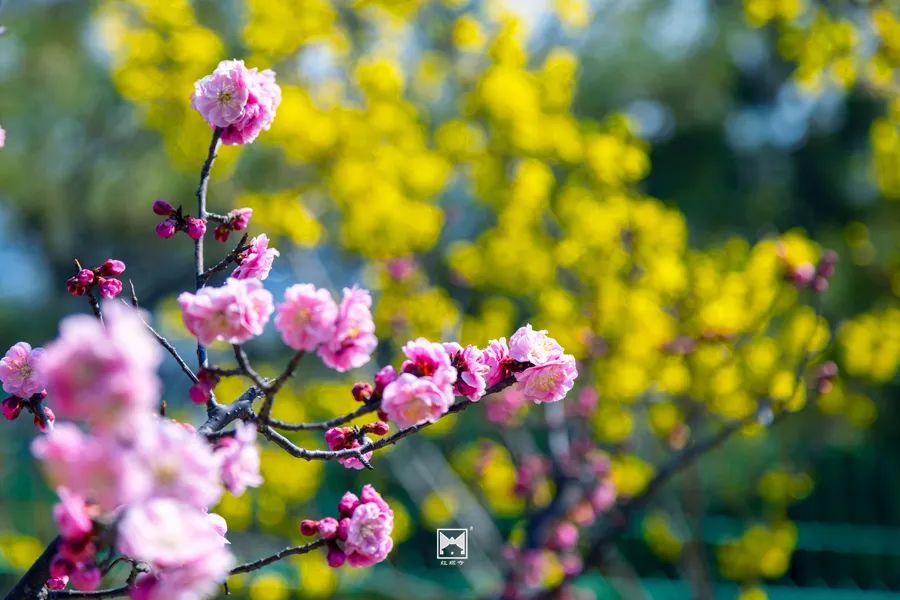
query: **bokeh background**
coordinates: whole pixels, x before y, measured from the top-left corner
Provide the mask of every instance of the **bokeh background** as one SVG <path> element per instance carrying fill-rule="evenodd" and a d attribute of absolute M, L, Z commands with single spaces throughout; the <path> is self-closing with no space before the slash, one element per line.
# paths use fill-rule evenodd
<path fill-rule="evenodd" d="M 88 308 L 64 292 L 76 258 L 92 266 L 111 256 L 125 261 L 140 299 L 164 333 L 189 355 L 191 347 L 172 299 L 190 284 L 192 247 L 182 235 L 166 242 L 153 235 L 155 197 L 189 206 L 210 133 L 188 104 L 193 82 L 228 57 L 275 69 L 285 96 L 272 128 L 249 148 L 224 147 L 212 175 L 210 209 L 253 207 L 252 233 L 267 232 L 282 253 L 266 285 L 275 294 L 298 280 L 338 290 L 357 281 L 375 292 L 380 364 L 396 358 L 398 345 L 416 335 L 482 344 L 528 321 L 546 328 L 583 362 L 579 393 L 600 398 L 590 423 L 597 445 L 611 452 L 619 495 L 637 494 L 658 465 L 692 430 L 755 411 L 751 396 L 782 397 L 791 415 L 769 431 L 746 430 L 667 487 L 627 532 L 603 570 L 591 569 L 579 584 L 603 598 L 900 599 L 900 444 L 895 375 L 900 357 L 900 83 L 900 3 L 895 1 L 805 0 L 7 0 L 0 11 L 0 123 L 8 132 L 0 157 L 0 340 L 4 348 L 22 339 L 38 345 L 54 338 L 59 317 Z M 241 558 L 253 558 L 297 538 L 298 519 L 330 514 L 341 493 L 371 481 L 390 498 L 397 514 L 396 548 L 389 561 L 369 571 L 330 570 L 316 553 L 231 582 L 236 596 L 254 598 L 481 598 L 499 586 L 504 540 L 515 538 L 526 504 L 514 493 L 518 447 L 543 448 L 537 407 L 498 426 L 473 409 L 375 458 L 377 471 L 357 474 L 333 464 L 299 462 L 267 446 L 263 451 L 265 486 L 220 505 Z M 7 588 L 53 535 L 52 499 L 27 452 L 34 429 L 22 419 L 0 425 L 0 587 Z M 278 402 L 275 415 L 293 421 L 333 416 L 354 408 L 348 386 L 371 375 L 374 365 L 341 379 L 309 361 Z M 815 261 L 823 246 L 839 251 L 841 263 L 817 315 L 779 276 L 776 239 L 792 265 Z M 814 402 L 793 395 L 783 366 L 805 351 L 808 338 L 839 364 L 845 378 Z M 439 567 L 434 560 L 434 529 L 443 525 L 474 527 L 470 561 L 462 568 Z M 186 382 L 170 361 L 163 367 L 168 404 L 177 416 L 197 423 L 202 414 L 188 403 Z M 288 357 L 272 331 L 250 346 L 256 364 L 270 374 Z M 687 356 L 664 349 L 679 336 L 712 342 Z M 558 565 L 546 564 L 541 575 L 549 585 L 562 576 Z M 221 398 L 239 395 L 239 384 L 226 381 L 216 391 Z M 706 425 L 691 421 L 686 406 L 701 406 Z"/>

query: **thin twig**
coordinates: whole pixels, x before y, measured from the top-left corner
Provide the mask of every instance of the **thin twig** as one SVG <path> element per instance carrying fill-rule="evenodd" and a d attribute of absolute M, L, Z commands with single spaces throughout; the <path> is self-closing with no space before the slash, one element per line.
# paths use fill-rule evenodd
<path fill-rule="evenodd" d="M 353 412 L 331 419 L 317 422 L 301 423 L 291 423 L 270 417 L 267 420 L 266 424 L 278 429 L 288 431 L 327 430 L 344 424 L 354 420 L 357 418 L 378 410 L 378 403 L 372 403 L 363 405 Z"/>
<path fill-rule="evenodd" d="M 301 350 L 294 354 L 285 369 L 266 389 L 266 397 L 260 410 L 259 416 L 261 423 L 266 423 L 270 415 L 276 395 L 281 388 L 294 373 L 305 352 Z"/>
<path fill-rule="evenodd" d="M 211 170 L 216 157 L 223 129 L 216 126 L 213 132 L 207 156 L 201 169 L 199 184 L 196 192 L 197 204 L 197 218 L 202 219 L 206 218 L 206 201 L 208 185 Z M 204 235 L 195 241 L 195 250 L 194 254 L 195 264 L 195 292 L 205 285 L 204 276 Z M 201 368 L 207 366 L 207 352 L 205 346 L 198 341 L 197 348 L 198 363 Z"/>
<path fill-rule="evenodd" d="M 327 543 L 325 539 L 321 538 L 304 545 L 288 547 L 269 556 L 234 567 L 229 574 L 233 575 L 255 571 L 270 564 L 281 560 L 289 556 L 305 554 L 315 549 L 323 546 Z"/>
<path fill-rule="evenodd" d="M 235 357 L 239 367 L 244 375 L 245 374 L 259 388 L 265 392 L 268 390 L 268 382 L 255 371 L 250 364 L 249 360 L 242 346 L 238 344 L 234 344 L 233 347 Z"/>
<path fill-rule="evenodd" d="M 49 593 L 48 598 L 53 599 L 95 599 L 114 598 L 127 596 L 130 588 L 126 585 L 121 587 L 90 591 L 80 591 L 74 590 L 52 591 Z"/>
<path fill-rule="evenodd" d="M 237 263 L 239 254 L 248 248 L 246 243 L 249 235 L 245 233 L 235 248 L 215 265 L 205 270 L 203 274 L 203 285 L 205 286 L 213 275 L 224 270 L 232 263 Z"/>

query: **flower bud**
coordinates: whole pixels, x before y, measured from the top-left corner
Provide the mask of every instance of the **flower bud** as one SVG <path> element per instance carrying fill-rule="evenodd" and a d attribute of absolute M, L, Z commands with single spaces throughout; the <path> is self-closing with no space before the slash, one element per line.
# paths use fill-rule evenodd
<path fill-rule="evenodd" d="M 107 279 L 100 276 L 98 280 L 98 285 L 101 297 L 107 299 L 111 299 L 116 297 L 122 292 L 123 286 L 122 282 L 120 280 L 112 278 Z"/>
<path fill-rule="evenodd" d="M 223 243 L 227 241 L 231 232 L 231 230 L 226 224 L 222 223 L 217 226 L 214 231 L 214 239 L 219 242 Z"/>
<path fill-rule="evenodd" d="M 69 576 L 64 576 L 56 578 L 52 577 L 47 580 L 46 584 L 47 588 L 53 591 L 59 591 L 64 590 L 67 585 L 69 580 Z"/>
<path fill-rule="evenodd" d="M 360 499 L 354 494 L 348 491 L 343 496 L 339 502 L 338 509 L 341 516 L 346 517 L 351 515 L 355 509 L 360 503 Z"/>
<path fill-rule="evenodd" d="M 382 436 L 386 434 L 390 429 L 389 423 L 382 421 L 376 421 L 376 422 L 365 425 L 364 429 L 367 433 L 371 433 L 378 436 Z"/>
<path fill-rule="evenodd" d="M 305 519 L 301 521 L 299 528 L 301 534 L 305 536 L 311 536 L 317 533 L 319 529 L 319 525 L 318 522 L 310 519 Z"/>
<path fill-rule="evenodd" d="M 230 211 L 228 215 L 231 220 L 230 223 L 231 229 L 238 231 L 244 230 L 248 225 L 253 213 L 253 209 L 249 208 L 241 208 Z"/>
<path fill-rule="evenodd" d="M 102 578 L 102 574 L 98 567 L 94 564 L 88 564 L 80 565 L 70 574 L 72 586 L 81 591 L 92 591 L 98 588 Z"/>
<path fill-rule="evenodd" d="M 52 578 L 61 578 L 66 577 L 74 570 L 75 566 L 72 562 L 58 555 L 57 555 L 50 564 L 50 574 Z"/>
<path fill-rule="evenodd" d="M 44 406 L 42 408 L 44 415 L 44 419 L 42 419 L 36 414 L 34 418 L 34 424 L 40 431 L 45 433 L 52 430 L 55 420 L 55 415 L 49 407 Z"/>
<path fill-rule="evenodd" d="M 349 529 L 350 519 L 345 517 L 339 521 L 337 533 L 337 538 L 343 541 L 347 540 Z"/>
<path fill-rule="evenodd" d="M 205 404 L 209 399 L 209 393 L 205 386 L 199 383 L 192 385 L 189 389 L 189 396 L 192 402 L 199 404 Z"/>
<path fill-rule="evenodd" d="M 335 568 L 341 567 L 346 560 L 346 554 L 335 544 L 329 544 L 327 554 L 327 562 L 330 567 Z"/>
<path fill-rule="evenodd" d="M 155 229 L 156 233 L 160 238 L 167 239 L 173 237 L 176 231 L 176 221 L 170 218 L 158 223 Z"/>
<path fill-rule="evenodd" d="M 188 236 L 195 240 L 201 239 L 204 235 L 206 231 L 206 220 L 192 217 L 186 217 L 186 232 Z"/>
<path fill-rule="evenodd" d="M 319 521 L 318 526 L 319 535 L 326 539 L 332 539 L 337 536 L 338 526 L 338 521 L 332 517 L 325 517 Z"/>
<path fill-rule="evenodd" d="M 174 208 L 166 200 L 158 199 L 153 202 L 152 209 L 155 214 L 163 216 L 168 216 L 174 213 Z"/>
<path fill-rule="evenodd" d="M 374 379 L 375 383 L 375 387 L 374 394 L 380 397 L 387 385 L 397 379 L 397 374 L 393 366 L 389 365 L 379 370 Z"/>
<path fill-rule="evenodd" d="M 22 408 L 22 400 L 16 396 L 9 396 L 2 401 L 2 413 L 5 418 L 10 421 L 15 420 L 21 412 Z"/>
<path fill-rule="evenodd" d="M 74 278 L 78 285 L 83 286 L 87 286 L 91 284 L 94 280 L 94 272 L 89 269 L 80 269 Z"/>
<path fill-rule="evenodd" d="M 332 451 L 344 449 L 347 445 L 351 431 L 347 428 L 334 427 L 326 431 L 325 436 L 326 443 Z"/>
<path fill-rule="evenodd" d="M 86 287 L 79 284 L 76 277 L 70 277 L 66 282 L 67 291 L 74 296 L 83 296 L 86 292 Z"/>
<path fill-rule="evenodd" d="M 366 382 L 357 382 L 352 389 L 352 394 L 355 400 L 359 402 L 366 403 L 371 399 L 374 390 L 370 384 Z"/>
<path fill-rule="evenodd" d="M 825 250 L 823 253 L 817 266 L 817 275 L 828 280 L 834 273 L 835 267 L 838 260 L 838 254 L 832 250 Z"/>
<path fill-rule="evenodd" d="M 125 271 L 126 267 L 125 263 L 123 261 L 115 259 L 107 259 L 100 268 L 100 274 L 107 277 L 116 277 L 120 275 Z"/>

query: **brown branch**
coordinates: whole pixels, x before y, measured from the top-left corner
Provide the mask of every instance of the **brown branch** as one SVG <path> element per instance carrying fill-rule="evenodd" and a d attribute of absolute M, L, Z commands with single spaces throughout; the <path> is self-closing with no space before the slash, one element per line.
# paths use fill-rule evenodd
<path fill-rule="evenodd" d="M 245 233 L 235 248 L 215 265 L 205 270 L 203 274 L 203 285 L 205 286 L 213 275 L 224 270 L 232 263 L 237 263 L 239 254 L 248 248 L 247 244 L 248 234 Z"/>

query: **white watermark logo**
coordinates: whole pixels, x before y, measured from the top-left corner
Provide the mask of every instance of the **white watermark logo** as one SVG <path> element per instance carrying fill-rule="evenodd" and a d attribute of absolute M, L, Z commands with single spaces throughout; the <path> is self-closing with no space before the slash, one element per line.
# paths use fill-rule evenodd
<path fill-rule="evenodd" d="M 437 529 L 437 558 L 441 561 L 441 565 L 455 565 L 460 564 L 468 558 L 468 529 Z"/>

